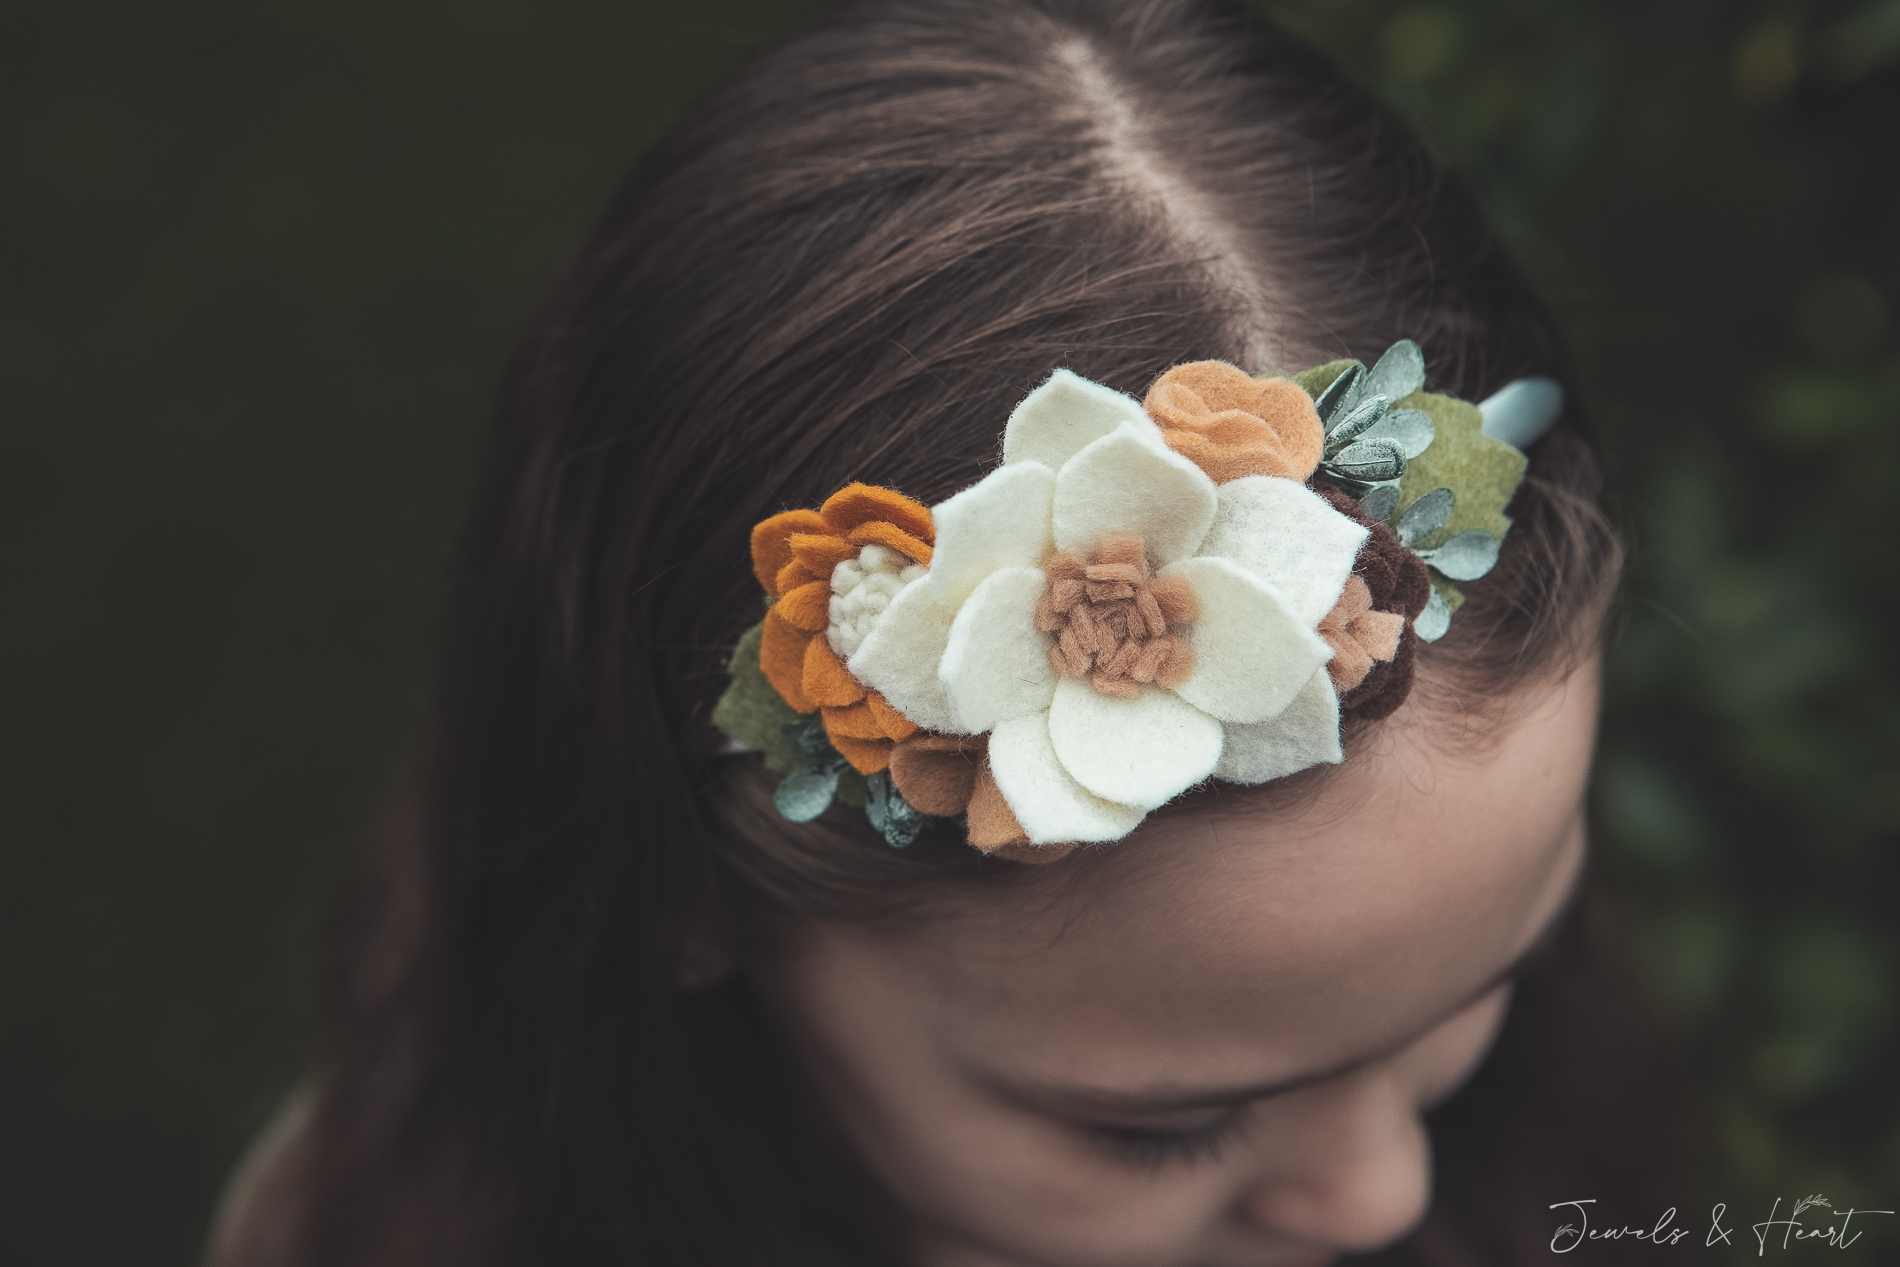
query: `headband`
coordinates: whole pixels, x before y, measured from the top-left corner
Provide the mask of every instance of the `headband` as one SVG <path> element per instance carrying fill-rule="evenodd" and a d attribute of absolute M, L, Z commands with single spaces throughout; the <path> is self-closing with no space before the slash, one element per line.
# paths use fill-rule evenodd
<path fill-rule="evenodd" d="M 1208 778 L 1255 785 L 1341 759 L 1341 720 L 1388 716 L 1409 694 L 1417 643 L 1442 638 L 1463 598 L 1456 583 L 1482 578 L 1495 564 L 1528 446 L 1557 420 L 1563 392 L 1550 378 L 1519 379 L 1480 405 L 1425 391 L 1422 352 L 1404 339 L 1371 367 L 1346 359 L 1288 376 L 1253 377 L 1222 361 L 1187 363 L 1162 374 L 1141 401 L 1060 369 L 1015 407 L 1003 432 L 1003 464 L 974 485 L 929 508 L 893 490 L 854 482 L 814 509 L 784 511 L 755 526 L 751 556 L 770 609 L 737 645 L 713 720 L 737 752 L 756 751 L 781 779 L 774 802 L 788 820 L 810 821 L 836 801 L 860 807 L 892 846 L 905 847 L 933 820 L 959 820 L 971 846 L 1023 862 L 1055 861 L 1080 843 L 1119 840 L 1159 806 Z"/>

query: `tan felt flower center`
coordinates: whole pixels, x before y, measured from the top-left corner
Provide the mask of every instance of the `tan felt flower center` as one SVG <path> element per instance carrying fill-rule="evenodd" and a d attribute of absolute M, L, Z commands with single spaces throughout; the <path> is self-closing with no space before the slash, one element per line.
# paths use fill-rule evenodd
<path fill-rule="evenodd" d="M 1049 652 L 1052 665 L 1064 676 L 1089 678 L 1095 691 L 1125 699 L 1136 695 L 1140 684 L 1153 682 L 1173 689 L 1187 680 L 1193 668 L 1193 652 L 1186 639 L 1193 612 L 1193 592 L 1182 577 L 1157 578 L 1148 571 L 1139 535 L 1104 539 L 1093 562 L 1066 552 L 1057 552 L 1043 565 L 1048 583 L 1036 609 L 1036 627 L 1056 639 Z"/>

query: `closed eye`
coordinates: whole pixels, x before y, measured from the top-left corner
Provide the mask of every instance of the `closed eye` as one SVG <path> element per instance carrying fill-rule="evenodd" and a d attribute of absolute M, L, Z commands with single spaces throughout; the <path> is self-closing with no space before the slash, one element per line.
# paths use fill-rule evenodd
<path fill-rule="evenodd" d="M 1243 1132 L 1247 1106 L 1239 1106 L 1225 1112 L 1207 1124 L 1189 1130 L 1175 1131 L 1093 1124 L 1079 1127 L 1093 1142 L 1119 1164 L 1138 1171 L 1151 1171 L 1170 1166 L 1186 1167 L 1217 1160 L 1226 1146 Z"/>

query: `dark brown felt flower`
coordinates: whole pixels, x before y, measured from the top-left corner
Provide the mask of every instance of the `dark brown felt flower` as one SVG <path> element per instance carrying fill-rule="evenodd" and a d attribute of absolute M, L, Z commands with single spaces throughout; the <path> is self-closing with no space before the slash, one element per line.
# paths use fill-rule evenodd
<path fill-rule="evenodd" d="M 1430 598 L 1430 583 L 1425 564 L 1384 525 L 1376 523 L 1363 514 L 1358 501 L 1324 484 L 1314 484 L 1313 489 L 1342 514 L 1370 530 L 1361 547 L 1352 572 L 1366 583 L 1372 597 L 1371 610 L 1399 613 L 1406 620 L 1394 658 L 1375 663 L 1360 683 L 1340 698 L 1342 718 L 1381 719 L 1396 711 L 1408 696 L 1413 683 L 1419 638 L 1413 624 Z"/>

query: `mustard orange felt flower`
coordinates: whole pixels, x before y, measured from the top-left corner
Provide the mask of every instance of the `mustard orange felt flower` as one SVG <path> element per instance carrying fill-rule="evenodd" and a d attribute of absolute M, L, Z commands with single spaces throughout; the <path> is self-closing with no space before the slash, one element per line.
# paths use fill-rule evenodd
<path fill-rule="evenodd" d="M 910 737 L 918 728 L 875 691 L 868 689 L 847 670 L 844 660 L 893 593 L 930 564 L 935 534 L 930 510 L 891 489 L 854 483 L 828 498 L 820 510 L 794 510 L 775 515 L 755 526 L 751 543 L 755 574 L 774 602 L 764 621 L 759 664 L 767 679 L 792 708 L 802 713 L 820 712 L 831 744 L 861 774 L 886 770 L 894 742 Z"/>

